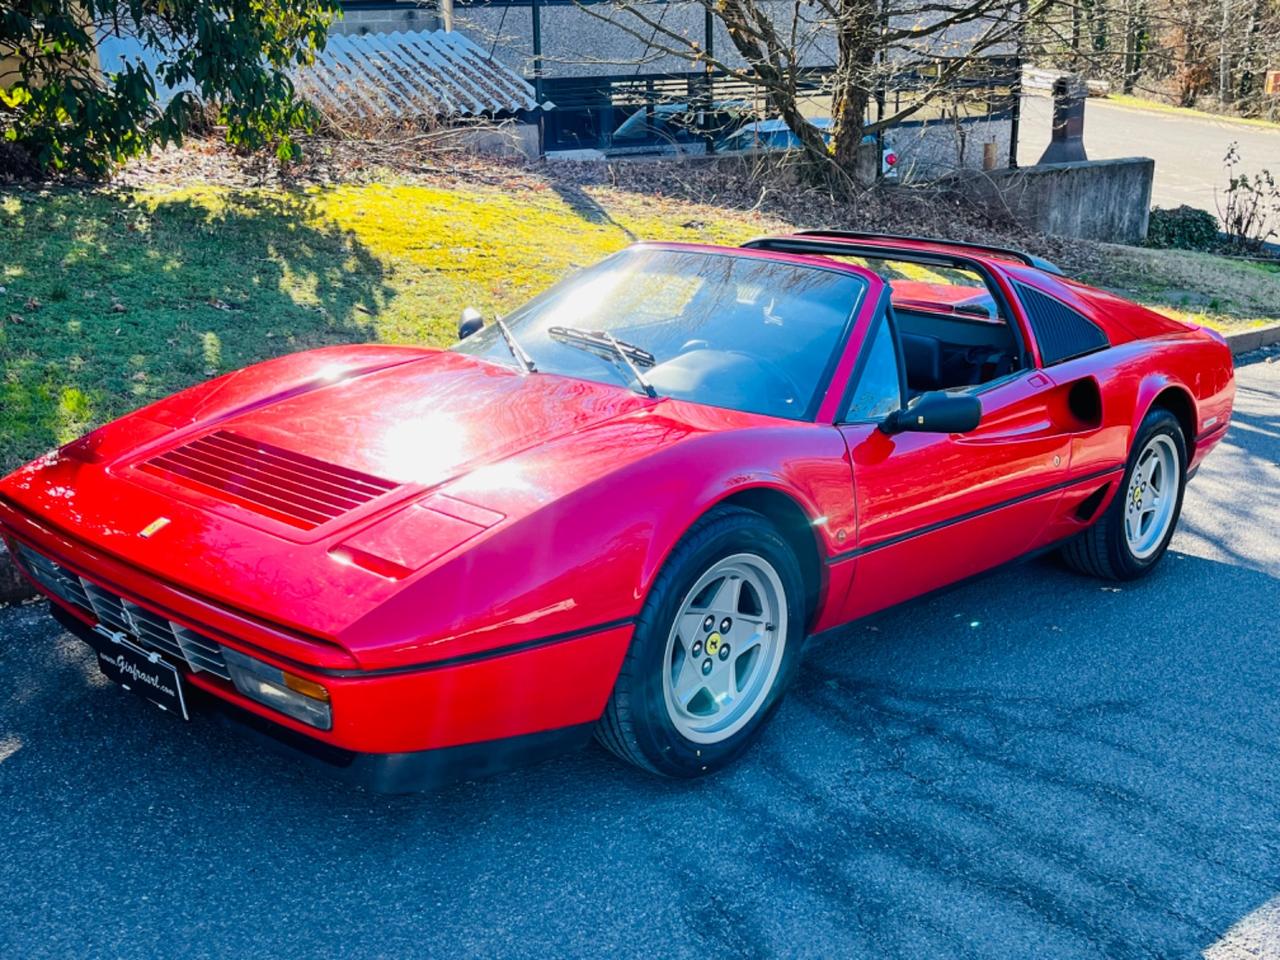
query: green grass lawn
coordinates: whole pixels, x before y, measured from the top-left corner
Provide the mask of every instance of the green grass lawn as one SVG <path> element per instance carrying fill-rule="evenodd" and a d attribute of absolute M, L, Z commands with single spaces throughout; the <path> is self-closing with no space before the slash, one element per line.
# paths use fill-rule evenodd
<path fill-rule="evenodd" d="M 1234 259 L 1201 252 L 1133 247 L 1106 244 L 1098 246 L 1104 255 L 1104 266 L 1094 274 L 1081 277 L 1084 281 L 1114 290 L 1141 304 L 1175 318 L 1225 330 L 1242 329 L 1280 321 L 1280 264 Z"/>
<path fill-rule="evenodd" d="M 582 188 L 521 180 L 518 186 L 385 184 L 328 186 L 296 191 L 224 188 L 18 192 L 0 193 L 0 445 L 0 473 L 113 417 L 193 383 L 264 358 L 320 345 L 360 341 L 450 344 L 461 308 L 472 305 L 488 313 L 513 307 L 575 268 L 642 238 L 736 242 L 786 225 L 767 216 L 603 187 Z M 1215 258 L 1110 247 L 1116 278 L 1130 277 L 1138 298 L 1180 316 L 1200 316 L 1224 324 L 1252 322 L 1280 302 L 1280 275 L 1249 266 L 1251 282 L 1223 286 Z M 1187 291 L 1210 291 L 1219 301 L 1186 306 Z"/>
<path fill-rule="evenodd" d="M 641 237 L 738 242 L 762 230 L 760 218 L 720 211 L 673 210 L 668 203 L 628 195 L 604 208 L 580 191 L 504 191 L 498 188 L 450 189 L 403 185 L 329 187 L 297 192 L 209 189 L 157 192 L 87 192 L 64 190 L 0 195 L 0 287 L 0 473 L 113 417 L 193 383 L 273 355 L 329 344 L 366 341 L 448 344 L 454 340 L 458 314 L 469 304 L 487 312 L 509 308 L 545 288 L 573 267 L 589 264 Z"/>

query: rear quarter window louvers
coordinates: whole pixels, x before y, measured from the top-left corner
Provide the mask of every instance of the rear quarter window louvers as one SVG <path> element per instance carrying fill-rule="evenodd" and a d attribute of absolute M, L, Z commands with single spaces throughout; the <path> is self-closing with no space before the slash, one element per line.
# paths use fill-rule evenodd
<path fill-rule="evenodd" d="M 1020 283 L 1015 285 L 1041 354 L 1043 364 L 1047 366 L 1090 353 L 1110 346 L 1110 342 L 1102 329 L 1091 320 L 1055 298 L 1032 287 Z"/>

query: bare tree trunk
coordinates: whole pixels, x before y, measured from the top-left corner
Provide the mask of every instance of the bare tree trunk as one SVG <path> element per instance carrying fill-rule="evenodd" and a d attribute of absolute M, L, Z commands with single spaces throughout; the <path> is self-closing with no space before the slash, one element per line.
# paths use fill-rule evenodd
<path fill-rule="evenodd" d="M 1144 0 L 1125 0 L 1124 49 L 1124 59 L 1122 67 L 1122 91 L 1127 94 L 1132 94 L 1143 67 L 1143 58 L 1148 42 L 1147 12 L 1144 5 Z"/>
<path fill-rule="evenodd" d="M 877 0 L 844 0 L 841 6 L 842 15 L 838 25 L 838 52 L 837 80 L 833 102 L 833 118 L 834 160 L 840 168 L 851 173 L 855 170 L 868 108 L 873 93 L 868 80 L 875 74 L 876 58 L 880 49 L 881 17 Z"/>

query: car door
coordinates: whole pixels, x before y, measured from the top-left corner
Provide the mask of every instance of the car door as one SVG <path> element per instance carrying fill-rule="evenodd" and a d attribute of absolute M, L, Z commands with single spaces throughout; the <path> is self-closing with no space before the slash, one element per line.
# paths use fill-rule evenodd
<path fill-rule="evenodd" d="M 982 401 L 980 426 L 965 434 L 902 432 L 890 436 L 878 427 L 888 412 L 900 406 L 906 389 L 890 310 L 878 319 L 879 328 L 866 338 L 846 409 L 837 423 L 850 453 L 857 524 L 855 545 L 843 556 L 856 564 L 842 619 L 858 617 L 982 571 L 1024 553 L 1048 523 L 1067 476 L 1072 430 L 1057 384 L 1034 368 L 970 390 Z"/>

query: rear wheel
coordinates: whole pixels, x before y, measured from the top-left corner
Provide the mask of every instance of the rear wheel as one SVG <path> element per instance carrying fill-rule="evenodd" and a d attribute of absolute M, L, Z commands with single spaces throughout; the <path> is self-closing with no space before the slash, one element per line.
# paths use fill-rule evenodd
<path fill-rule="evenodd" d="M 798 663 L 804 628 L 803 590 L 799 564 L 787 542 L 764 516 L 740 508 L 722 507 L 712 510 L 681 541 L 658 576 L 641 613 L 629 651 L 596 735 L 616 755 L 649 771 L 675 777 L 691 777 L 714 771 L 732 761 L 754 740 L 777 705 Z"/>
<path fill-rule="evenodd" d="M 1095 524 L 1064 546 L 1062 553 L 1069 565 L 1082 572 L 1114 580 L 1133 580 L 1148 574 L 1165 552 L 1176 528 L 1184 494 L 1187 456 L 1184 435 L 1176 417 L 1167 410 L 1158 407 L 1149 413 L 1139 428 L 1120 489 L 1108 508 Z"/>

